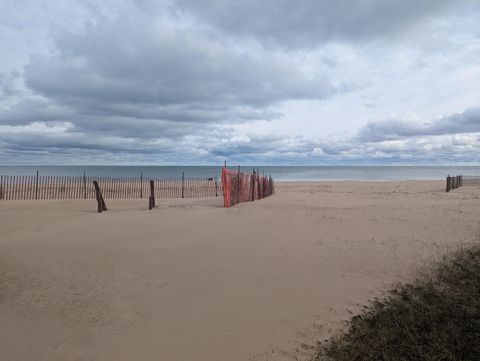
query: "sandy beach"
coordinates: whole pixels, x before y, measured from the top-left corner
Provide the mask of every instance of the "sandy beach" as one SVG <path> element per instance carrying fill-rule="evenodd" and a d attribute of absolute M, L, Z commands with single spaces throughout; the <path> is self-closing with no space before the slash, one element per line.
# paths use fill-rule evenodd
<path fill-rule="evenodd" d="M 221 198 L 158 200 L 156 210 L 147 211 L 147 200 L 106 200 L 109 211 L 97 215 L 95 200 L 41 201 L 0 201 L 0 359 L 45 361 L 68 360 L 164 360 L 175 361 L 308 360 L 315 342 L 331 335 L 368 300 L 381 294 L 395 282 L 408 279 L 425 263 L 462 244 L 477 241 L 480 221 L 480 187 L 463 187 L 445 194 L 444 182 L 326 182 L 278 183 L 275 196 L 224 210 Z"/>

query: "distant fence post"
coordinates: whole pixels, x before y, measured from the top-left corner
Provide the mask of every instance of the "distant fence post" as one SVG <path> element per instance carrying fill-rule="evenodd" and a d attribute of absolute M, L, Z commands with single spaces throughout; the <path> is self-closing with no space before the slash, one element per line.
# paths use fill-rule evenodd
<path fill-rule="evenodd" d="M 83 179 L 83 191 L 84 199 L 88 198 L 87 197 L 86 186 L 86 175 L 84 170 Z"/>
<path fill-rule="evenodd" d="M 144 198 L 143 197 L 143 172 L 141 172 L 140 183 L 140 199 Z"/>
<path fill-rule="evenodd" d="M 181 195 L 183 199 L 184 197 L 184 172 L 182 172 L 182 184 Z"/>
<path fill-rule="evenodd" d="M 149 208 L 150 210 L 155 207 L 155 203 L 154 186 L 154 181 L 152 180 L 150 180 L 150 191 L 149 204 Z"/>
<path fill-rule="evenodd" d="M 251 201 L 254 201 L 255 199 L 255 170 L 253 170 L 251 177 Z"/>
<path fill-rule="evenodd" d="M 35 200 L 39 199 L 38 198 L 38 186 L 39 176 L 39 172 L 37 169 L 36 173 L 36 177 L 35 190 Z"/>
<path fill-rule="evenodd" d="M 3 175 L 0 175 L 0 199 L 2 199 L 3 201 L 4 197 L 3 192 L 4 194 L 3 187 Z"/>
<path fill-rule="evenodd" d="M 237 183 L 237 203 L 240 203 L 240 165 L 238 166 Z"/>
<path fill-rule="evenodd" d="M 106 204 L 105 203 L 99 186 L 97 181 L 95 179 L 93 182 L 95 188 L 97 204 L 98 206 L 98 213 L 100 213 L 107 210 Z"/>
<path fill-rule="evenodd" d="M 218 193 L 217 182 L 217 176 L 215 173 L 215 177 L 212 179 L 214 179 L 215 189 L 215 197 L 218 197 Z"/>
<path fill-rule="evenodd" d="M 257 199 L 261 199 L 261 184 L 260 184 L 261 182 L 259 170 L 257 167 L 256 179 L 257 177 Z"/>

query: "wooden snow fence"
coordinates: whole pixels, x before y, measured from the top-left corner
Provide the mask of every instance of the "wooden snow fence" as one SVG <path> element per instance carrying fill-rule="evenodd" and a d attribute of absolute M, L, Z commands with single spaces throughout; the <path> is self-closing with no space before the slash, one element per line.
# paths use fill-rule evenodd
<path fill-rule="evenodd" d="M 453 176 L 448 175 L 446 178 L 446 192 L 456 189 L 463 186 L 480 186 L 480 176 L 465 175 L 461 175 Z"/>
<path fill-rule="evenodd" d="M 55 176 L 37 175 L 0 175 L 0 200 L 56 200 L 79 199 L 96 199 L 96 193 L 93 181 L 97 182 L 101 190 L 104 199 L 141 199 L 150 195 L 150 181 L 154 182 L 154 197 L 158 199 L 177 198 L 205 198 L 222 196 L 223 192 L 215 177 L 207 178 L 187 178 L 183 175 L 178 178 L 156 178 L 146 179 L 142 176 L 138 177 L 129 177 Z"/>

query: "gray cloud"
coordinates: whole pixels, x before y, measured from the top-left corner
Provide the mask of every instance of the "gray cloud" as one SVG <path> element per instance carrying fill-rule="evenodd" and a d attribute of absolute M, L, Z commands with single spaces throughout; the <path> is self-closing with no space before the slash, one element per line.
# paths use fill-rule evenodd
<path fill-rule="evenodd" d="M 117 7 L 115 1 L 96 4 L 90 0 L 79 3 L 58 1 L 63 6 L 44 7 L 24 2 L 20 12 L 14 3 L 7 7 L 8 20 L 0 20 L 0 29 L 6 29 L 24 44 L 35 44 L 17 50 L 21 65 L 15 71 L 13 56 L 0 71 L 0 163 L 116 163 L 193 164 L 218 163 L 226 158 L 243 163 L 336 164 L 447 162 L 475 162 L 480 154 L 480 108 L 473 108 L 432 121 L 397 118 L 363 124 L 390 112 L 429 112 L 432 102 L 442 103 L 437 112 L 450 114 L 478 101 L 478 40 L 472 40 L 471 32 L 479 21 L 476 15 L 460 16 L 478 8 L 474 1 L 429 0 L 418 2 L 372 0 L 348 1 L 307 0 L 295 3 L 287 0 L 246 1 L 172 0 L 125 0 Z M 355 133 L 351 136 L 330 137 L 327 125 Z M 45 23 L 51 14 L 53 32 L 48 33 Z M 392 39 L 397 33 L 394 47 L 380 40 Z M 52 42 L 43 48 L 37 43 L 45 38 Z M 22 38 L 23 25 L 30 27 Z"/>
<path fill-rule="evenodd" d="M 2 95 L 7 97 L 12 96 L 18 94 L 18 91 L 15 83 L 16 83 L 20 75 L 18 72 L 10 72 L 12 73 L 8 73 L 0 74 L 0 91 Z"/>
<path fill-rule="evenodd" d="M 279 0 L 265 0 L 261 1 L 249 0 L 240 1 L 230 0 L 221 1 L 209 0 L 175 0 L 180 8 L 187 11 L 202 20 L 232 34 L 244 34 L 263 41 L 279 45 L 294 46 L 310 46 L 314 43 L 318 45 L 330 40 L 348 41 L 365 40 L 388 36 L 400 31 L 404 32 L 413 24 L 425 18 L 433 16 L 453 6 L 458 6 L 458 1 L 454 2 L 449 0 L 427 0 L 411 2 L 403 0 L 359 0 L 355 1 L 347 0 L 330 1 L 326 0 L 305 0 L 301 1 Z M 466 0 L 461 2 L 474 4 L 474 2 Z"/>
<path fill-rule="evenodd" d="M 124 15 L 113 20 L 103 19 L 102 23 L 88 27 L 84 33 L 61 33 L 56 40 L 57 55 L 53 56 L 37 56 L 32 58 L 25 71 L 26 85 L 35 92 L 54 102 L 74 108 L 77 112 L 99 114 L 104 113 L 139 118 L 196 121 L 246 120 L 258 117 L 263 118 L 268 107 L 277 102 L 294 99 L 322 99 L 334 91 L 324 76 L 308 80 L 288 57 L 271 53 L 251 53 L 236 49 L 224 39 L 213 34 L 183 29 L 141 12 Z"/>
<path fill-rule="evenodd" d="M 93 11 L 94 16 L 81 32 L 69 32 L 57 27 L 54 33 L 54 51 L 47 55 L 33 55 L 22 73 L 29 94 L 22 95 L 0 112 L 0 125 L 8 126 L 0 136 L 4 149 L 15 150 L 23 149 L 40 153 L 43 148 L 57 155 L 69 148 L 83 151 L 149 153 L 156 151 L 163 154 L 176 151 L 186 153 L 177 146 L 191 137 L 202 137 L 203 141 L 210 141 L 209 135 L 224 136 L 216 129 L 219 125 L 259 120 L 272 120 L 283 116 L 272 106 L 283 101 L 298 99 L 322 99 L 332 95 L 334 89 L 325 76 L 307 77 L 288 56 L 259 48 L 254 52 L 239 48 L 228 39 L 207 29 L 186 27 L 171 19 L 146 13 L 133 6 L 126 11 L 110 18 Z M 12 93 L 12 76 L 3 75 L 0 79 L 2 93 Z M 59 123 L 69 123 L 69 127 L 59 132 L 50 132 Z M 191 145 L 193 156 L 207 147 Z"/>
<path fill-rule="evenodd" d="M 470 133 L 475 133 L 480 132 L 480 108 L 476 107 L 465 110 L 464 112 L 442 117 L 441 119 L 431 122 L 422 122 L 418 120 L 413 120 L 407 121 L 399 119 L 393 119 L 369 123 L 360 129 L 357 136 L 359 141 L 372 142 L 380 142 L 388 140 L 404 139 L 410 137 L 427 136 L 451 134 Z"/>

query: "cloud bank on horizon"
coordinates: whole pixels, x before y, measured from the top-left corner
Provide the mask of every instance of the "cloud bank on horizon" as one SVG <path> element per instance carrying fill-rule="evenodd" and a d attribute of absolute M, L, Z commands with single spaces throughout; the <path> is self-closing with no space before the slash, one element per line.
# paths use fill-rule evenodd
<path fill-rule="evenodd" d="M 6 0 L 0 3 L 0 164 L 220 164 L 223 159 L 244 164 L 476 164 L 480 159 L 480 4 L 473 0 L 425 0 L 421 1 L 385 0 L 305 0 L 301 1 L 279 0 L 252 1 L 177 0 L 67 1 L 22 1 Z"/>

